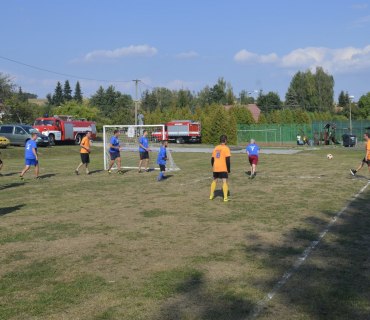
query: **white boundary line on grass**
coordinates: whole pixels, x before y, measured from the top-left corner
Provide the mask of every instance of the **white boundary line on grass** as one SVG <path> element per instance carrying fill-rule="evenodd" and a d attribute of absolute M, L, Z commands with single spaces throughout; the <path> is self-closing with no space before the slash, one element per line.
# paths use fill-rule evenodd
<path fill-rule="evenodd" d="M 309 246 L 305 249 L 301 256 L 296 260 L 291 269 L 284 273 L 280 280 L 276 283 L 272 289 L 263 299 L 258 302 L 251 315 L 251 316 L 246 319 L 254 319 L 258 317 L 262 310 L 269 301 L 272 300 L 275 295 L 287 282 L 291 278 L 293 274 L 297 272 L 300 267 L 306 260 L 311 253 L 318 245 L 330 230 L 332 226 L 336 223 L 337 219 L 345 212 L 355 199 L 357 199 L 366 189 L 370 185 L 370 181 L 364 186 L 360 190 L 347 205 L 338 212 L 327 225 L 325 229 L 321 232 L 317 240 L 311 242 Z"/>

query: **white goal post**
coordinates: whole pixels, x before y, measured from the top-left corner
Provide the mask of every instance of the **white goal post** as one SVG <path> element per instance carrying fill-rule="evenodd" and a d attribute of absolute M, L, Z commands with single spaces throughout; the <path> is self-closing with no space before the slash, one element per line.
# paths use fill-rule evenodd
<path fill-rule="evenodd" d="M 150 170 L 159 169 L 157 163 L 157 157 L 161 143 L 161 141 L 165 139 L 165 125 L 105 125 L 103 128 L 104 163 L 104 169 L 107 170 L 109 165 L 110 159 L 109 148 L 110 150 L 110 140 L 113 135 L 115 130 L 119 130 L 120 134 L 118 138 L 120 142 L 121 158 L 121 169 L 138 169 L 139 161 L 139 139 L 145 129 L 148 134 L 147 136 L 149 144 L 149 162 L 148 167 Z M 175 164 L 169 147 L 167 147 L 167 158 L 166 171 L 176 171 L 181 169 Z M 111 169 L 117 169 L 116 163 Z"/>

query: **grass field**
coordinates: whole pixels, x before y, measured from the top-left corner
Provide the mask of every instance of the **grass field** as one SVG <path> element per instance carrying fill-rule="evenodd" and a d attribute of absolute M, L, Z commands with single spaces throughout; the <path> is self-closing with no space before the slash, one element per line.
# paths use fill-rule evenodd
<path fill-rule="evenodd" d="M 258 305 L 292 267 L 307 248 L 316 240 L 336 214 L 351 201 L 350 205 L 304 262 L 270 300 L 263 304 L 256 318 L 261 319 L 370 319 L 370 187 L 357 197 L 353 198 L 369 181 L 366 167 L 357 179 L 349 175 L 349 168 L 357 166 L 364 152 L 341 147 L 303 152 L 292 155 L 261 155 L 256 179 L 248 180 L 245 154 L 233 154 L 230 181 L 231 201 L 224 204 L 220 195 L 212 201 L 208 200 L 211 178 L 209 153 L 173 153 L 174 161 L 183 170 L 172 173 L 164 182 L 156 182 L 157 171 L 139 174 L 135 171 L 109 175 L 102 170 L 102 148 L 94 147 L 92 155 L 91 176 L 72 174 L 79 161 L 78 146 L 58 146 L 40 150 L 41 181 L 33 181 L 33 172 L 27 172 L 25 182 L 20 182 L 18 175 L 23 166 L 23 147 L 1 150 L 5 165 L 0 180 L 0 319 L 249 319 Z M 334 155 L 333 161 L 325 159 L 328 152 Z"/>

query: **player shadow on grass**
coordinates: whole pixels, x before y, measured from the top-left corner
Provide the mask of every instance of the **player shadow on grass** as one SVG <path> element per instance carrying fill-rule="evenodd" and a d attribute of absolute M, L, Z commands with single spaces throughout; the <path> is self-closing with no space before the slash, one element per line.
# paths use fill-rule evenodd
<path fill-rule="evenodd" d="M 167 300 L 163 303 L 159 314 L 154 316 L 153 319 L 163 320 L 184 319 L 221 320 L 227 319 L 240 320 L 245 319 L 245 316 L 252 307 L 252 302 L 237 295 L 233 295 L 226 292 L 221 288 L 212 294 L 207 289 L 207 282 L 202 272 L 198 270 L 192 270 L 192 274 L 190 274 L 182 282 L 178 283 L 175 289 L 176 294 L 176 298 Z"/>
<path fill-rule="evenodd" d="M 370 190 L 368 190 L 353 201 L 335 223 L 328 228 L 328 223 L 333 220 L 308 217 L 302 227 L 292 229 L 289 233 L 285 233 L 280 245 L 269 244 L 264 241 L 264 237 L 257 234 L 249 234 L 244 249 L 247 259 L 252 259 L 259 262 L 267 270 L 271 270 L 271 274 L 279 274 L 278 278 L 272 277 L 268 280 L 260 280 L 254 284 L 259 288 L 267 288 L 265 294 L 269 294 L 282 278 L 287 279 L 285 283 L 275 292 L 279 297 L 264 305 L 259 315 L 266 318 L 273 313 L 277 319 L 289 318 L 289 315 L 283 314 L 289 310 L 296 310 L 297 314 L 290 314 L 291 318 L 328 319 L 370 319 L 370 288 L 368 284 L 370 276 L 370 260 L 369 256 L 370 240 Z M 323 211 L 324 216 L 332 218 L 339 212 Z M 329 230 L 325 238 L 320 239 L 320 235 L 325 229 Z M 305 257 L 307 248 L 316 244 L 310 253 Z M 304 261 L 300 265 L 298 261 Z"/>
<path fill-rule="evenodd" d="M 89 172 L 89 175 L 91 175 L 102 172 L 105 170 L 98 169 L 97 170 L 93 170 Z"/>
<path fill-rule="evenodd" d="M 19 172 L 9 172 L 11 173 L 1 174 L 0 172 L 0 176 L 5 176 L 3 177 L 10 176 L 19 175 Z"/>
<path fill-rule="evenodd" d="M 25 184 L 22 182 L 17 182 L 15 183 L 11 183 L 0 186 L 0 190 L 3 190 L 15 187 L 22 186 Z"/>
<path fill-rule="evenodd" d="M 56 175 L 57 174 L 53 174 L 49 173 L 51 174 L 44 174 L 39 176 L 39 179 L 45 179 L 50 178 Z"/>
<path fill-rule="evenodd" d="M 19 210 L 26 205 L 22 204 L 19 204 L 21 205 L 17 205 L 10 207 L 0 208 L 0 216 L 4 216 Z"/>

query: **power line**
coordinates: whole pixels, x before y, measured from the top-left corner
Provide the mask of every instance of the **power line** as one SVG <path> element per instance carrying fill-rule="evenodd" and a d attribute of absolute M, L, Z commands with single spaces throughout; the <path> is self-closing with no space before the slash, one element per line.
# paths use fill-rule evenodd
<path fill-rule="evenodd" d="M 63 76 L 77 79 L 90 81 L 105 82 L 111 82 L 120 83 L 131 83 L 131 80 L 114 80 L 98 79 L 82 77 L 69 74 L 62 73 L 51 70 L 44 68 L 32 65 L 19 61 L 2 56 L 0 56 L 0 59 L 6 60 L 14 63 L 28 67 L 34 69 L 46 72 Z"/>

